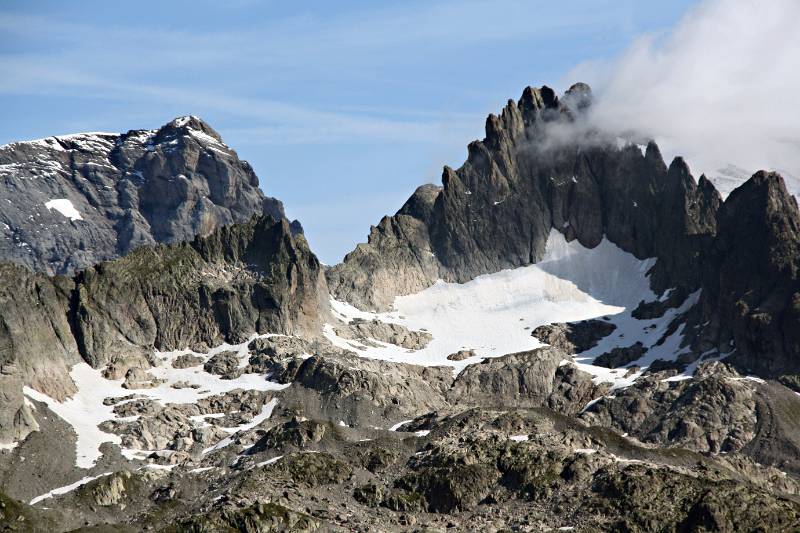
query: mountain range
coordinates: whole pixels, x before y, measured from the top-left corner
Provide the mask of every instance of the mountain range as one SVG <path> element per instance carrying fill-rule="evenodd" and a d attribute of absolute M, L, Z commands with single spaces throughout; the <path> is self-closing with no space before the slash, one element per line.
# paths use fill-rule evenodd
<path fill-rule="evenodd" d="M 459 169 L 444 168 L 441 185 L 421 185 L 398 211 L 370 228 L 368 239 L 331 268 L 321 265 L 305 240 L 300 223 L 287 221 L 280 201 L 264 196 L 252 169 L 201 119 L 183 116 L 156 130 L 67 135 L 0 146 L 0 380 L 0 519 L 6 526 L 33 531 L 787 531 L 800 529 L 800 213 L 780 174 L 760 170 L 723 198 L 709 178 L 693 176 L 681 157 L 665 162 L 655 141 L 621 137 L 589 126 L 592 90 L 580 82 L 559 96 L 549 87 L 529 88 L 486 121 L 486 137 L 469 145 L 467 160 Z"/>

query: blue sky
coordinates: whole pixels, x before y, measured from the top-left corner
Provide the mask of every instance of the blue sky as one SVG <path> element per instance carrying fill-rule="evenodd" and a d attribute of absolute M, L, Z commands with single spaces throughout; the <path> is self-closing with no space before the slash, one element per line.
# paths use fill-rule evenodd
<path fill-rule="evenodd" d="M 562 90 L 574 81 L 567 76 L 580 63 L 615 59 L 643 34 L 658 34 L 673 27 L 694 2 L 683 0 L 665 2 L 613 1 L 494 1 L 322 2 L 190 1 L 84 2 L 5 0 L 0 7 L 0 91 L 0 143 L 80 131 L 118 131 L 158 127 L 177 115 L 194 114 L 205 118 L 255 169 L 266 193 L 284 200 L 289 216 L 301 219 L 313 249 L 326 263 L 334 263 L 368 235 L 369 225 L 394 212 L 419 184 L 440 181 L 442 165 L 460 166 L 470 140 L 481 137 L 485 114 L 499 110 L 508 98 L 518 98 L 525 86 L 547 84 Z"/>

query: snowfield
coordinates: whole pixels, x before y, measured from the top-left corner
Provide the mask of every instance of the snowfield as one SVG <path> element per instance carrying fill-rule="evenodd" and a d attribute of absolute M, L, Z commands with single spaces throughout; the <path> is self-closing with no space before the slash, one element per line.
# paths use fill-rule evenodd
<path fill-rule="evenodd" d="M 627 369 L 609 369 L 592 365 L 593 358 L 617 346 L 629 346 L 639 341 L 649 348 L 661 337 L 670 321 L 696 303 L 699 293 L 694 294 L 678 309 L 672 309 L 661 318 L 654 320 L 637 320 L 629 315 L 641 300 L 650 301 L 658 298 L 649 288 L 648 272 L 654 264 L 655 259 L 639 260 L 605 239 L 595 248 L 589 250 L 576 241 L 568 242 L 560 232 L 551 230 L 544 258 L 537 264 L 480 276 L 464 284 L 440 282 L 418 293 L 396 298 L 393 311 L 386 313 L 363 312 L 344 302 L 332 300 L 334 314 L 344 322 L 356 318 L 373 319 L 400 324 L 414 330 L 423 330 L 433 334 L 433 340 L 422 350 L 412 351 L 378 342 L 378 347 L 365 346 L 337 336 L 332 325 L 326 325 L 325 335 L 335 345 L 356 351 L 362 357 L 424 365 L 448 365 L 457 374 L 467 366 L 483 359 L 536 348 L 544 345 L 532 336 L 530 331 L 541 325 L 603 317 L 618 328 L 591 350 L 574 358 L 579 367 L 595 376 L 595 381 L 612 382 L 615 388 L 630 385 L 641 373 L 625 377 Z M 657 358 L 672 359 L 678 354 L 683 332 L 680 328 L 660 346 L 651 348 L 638 364 L 645 367 Z M 448 354 L 471 348 L 477 355 L 462 361 L 448 361 Z"/>
<path fill-rule="evenodd" d="M 178 369 L 172 367 L 172 361 L 182 354 L 194 354 L 206 359 L 224 351 L 236 351 L 240 359 L 240 365 L 246 362 L 248 355 L 247 346 L 253 339 L 270 335 L 253 336 L 244 343 L 236 345 L 223 344 L 214 348 L 207 354 L 199 354 L 187 349 L 170 352 L 156 352 L 157 366 L 148 370 L 153 376 L 166 381 L 154 388 L 131 390 L 122 387 L 124 379 L 112 380 L 104 378 L 101 372 L 85 363 L 76 364 L 69 372 L 78 390 L 72 398 L 59 402 L 40 392 L 28 387 L 24 387 L 24 394 L 31 399 L 45 403 L 55 413 L 72 426 L 77 435 L 76 450 L 76 467 L 91 468 L 102 455 L 99 447 L 104 443 L 122 443 L 118 435 L 102 431 L 98 426 L 103 422 L 111 420 L 124 420 L 113 413 L 114 405 L 104 405 L 103 399 L 132 395 L 155 400 L 164 405 L 171 403 L 194 403 L 203 398 L 239 389 L 266 391 L 278 391 L 288 386 L 269 381 L 263 375 L 245 374 L 235 379 L 222 379 L 205 371 L 202 365 L 190 368 Z M 276 403 L 273 399 L 254 420 L 256 425 L 269 417 Z M 122 450 L 128 458 L 140 458 L 148 453 L 140 450 Z M 199 385 L 199 388 L 173 388 L 172 384 L 183 382 Z M 230 433 L 248 428 L 244 425 L 236 428 L 230 428 Z M 204 421 L 197 421 L 199 427 Z"/>

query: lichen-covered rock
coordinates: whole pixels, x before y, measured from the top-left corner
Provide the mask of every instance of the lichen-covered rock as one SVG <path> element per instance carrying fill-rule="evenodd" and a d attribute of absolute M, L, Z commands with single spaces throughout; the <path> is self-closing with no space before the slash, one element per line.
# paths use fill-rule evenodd
<path fill-rule="evenodd" d="M 209 373 L 226 377 L 230 376 L 236 372 L 239 366 L 239 358 L 236 352 L 230 351 L 224 351 L 214 355 L 205 362 L 204 366 L 204 370 Z M 238 376 L 233 375 L 234 378 Z"/>
<path fill-rule="evenodd" d="M 124 378 L 131 370 L 144 371 L 148 370 L 151 366 L 150 361 L 141 354 L 133 354 L 121 355 L 113 359 L 103 371 L 103 375 L 106 379 L 115 380 Z"/>
<path fill-rule="evenodd" d="M 448 355 L 447 359 L 451 361 L 461 361 L 467 359 L 476 355 L 474 350 L 460 350 Z"/>
<path fill-rule="evenodd" d="M 488 495 L 492 486 L 499 476 L 497 470 L 487 465 L 477 464 L 453 465 L 441 468 L 429 467 L 407 475 L 397 480 L 396 486 L 412 494 L 422 495 L 427 503 L 427 508 L 433 512 L 452 512 L 458 510 L 466 510 L 476 505 Z M 403 511 L 414 509 L 392 509 Z"/>
<path fill-rule="evenodd" d="M 549 406 L 569 414 L 577 412 L 587 403 L 605 392 L 607 386 L 595 384 L 589 374 L 571 366 L 567 354 L 555 348 L 546 347 L 530 351 L 517 353 L 495 358 L 487 358 L 483 362 L 468 366 L 456 378 L 448 395 L 449 402 L 460 406 L 507 407 L 530 407 Z"/>
<path fill-rule="evenodd" d="M 156 387 L 164 381 L 162 380 L 158 380 L 148 372 L 139 368 L 130 368 L 125 375 L 125 380 L 122 386 L 127 389 L 144 389 Z"/>
<path fill-rule="evenodd" d="M 178 349 L 197 342 L 213 345 L 242 342 L 253 333 L 302 333 L 313 337 L 318 331 L 327 306 L 321 267 L 302 236 L 293 236 L 287 222 L 260 217 L 239 225 L 224 227 L 207 236 L 188 243 L 139 249 L 125 257 L 84 271 L 77 276 L 72 314 L 75 334 L 82 355 L 92 366 L 101 366 L 116 356 L 158 349 Z"/>
<path fill-rule="evenodd" d="M 701 367 L 692 379 L 666 382 L 661 374 L 643 377 L 629 387 L 615 391 L 613 397 L 604 397 L 587 408 L 581 417 L 591 423 L 614 428 L 644 441 L 673 446 L 680 446 L 699 451 L 718 452 L 739 451 L 755 437 L 757 421 L 755 383 L 744 379 L 720 363 L 707 363 Z"/>
<path fill-rule="evenodd" d="M 604 517 L 609 530 L 638 532 L 655 531 L 719 531 L 723 532 L 746 531 L 790 531 L 800 527 L 800 511 L 796 503 L 731 481 L 711 482 L 663 469 L 634 465 L 623 470 L 600 472 L 591 491 L 584 504 L 587 511 Z"/>
<path fill-rule="evenodd" d="M 360 426 L 383 424 L 387 420 L 397 420 L 447 406 L 445 395 L 452 382 L 452 370 L 448 367 L 427 367 L 361 358 L 349 353 L 330 352 L 305 358 L 296 370 L 291 386 L 282 393 L 284 405 L 292 406 L 314 418 L 343 421 L 349 425 L 355 423 Z"/>
<path fill-rule="evenodd" d="M 358 502 L 371 507 L 377 507 L 384 499 L 384 495 L 385 491 L 384 487 L 371 483 L 357 487 L 353 492 L 353 498 Z"/>
<path fill-rule="evenodd" d="M 250 342 L 248 346 L 249 351 L 255 355 L 265 355 L 275 357 L 298 356 L 302 355 L 308 348 L 310 343 L 306 339 L 290 336 L 276 335 L 274 336 L 264 337 L 258 338 Z"/>
<path fill-rule="evenodd" d="M 559 349 L 568 354 L 578 354 L 590 349 L 597 345 L 599 340 L 611 334 L 616 328 L 615 324 L 602 320 L 587 320 L 573 323 L 556 323 L 537 327 L 532 332 L 532 336 L 544 343 Z"/>
<path fill-rule="evenodd" d="M 299 449 L 303 449 L 312 444 L 319 442 L 324 436 L 326 432 L 326 425 L 321 423 L 310 420 L 299 420 L 296 417 L 288 422 L 270 428 L 263 437 L 256 442 L 247 452 L 251 454 L 269 450 L 275 450 L 282 451 L 290 446 Z"/>
<path fill-rule="evenodd" d="M 126 496 L 126 482 L 131 479 L 131 473 L 127 471 L 122 471 L 107 476 L 103 476 L 89 486 L 83 491 L 89 493 L 91 498 L 95 504 L 105 507 L 116 505 L 123 501 Z"/>
<path fill-rule="evenodd" d="M 283 460 L 276 464 L 285 469 L 290 477 L 295 481 L 312 487 L 340 483 L 350 477 L 352 470 L 350 466 L 328 453 L 323 452 L 315 453 L 307 453 L 299 452 L 283 458 Z"/>
<path fill-rule="evenodd" d="M 190 518 L 178 525 L 170 526 L 164 530 L 168 533 L 216 533 L 222 531 L 243 531 L 257 533 L 271 533 L 279 531 L 306 532 L 319 531 L 322 523 L 303 513 L 296 512 L 276 503 L 259 503 L 243 508 L 225 507 L 194 517 Z"/>
<path fill-rule="evenodd" d="M 193 354 L 183 354 L 176 357 L 172 364 L 173 368 L 181 369 L 193 367 L 198 366 L 204 362 L 204 358 Z"/>

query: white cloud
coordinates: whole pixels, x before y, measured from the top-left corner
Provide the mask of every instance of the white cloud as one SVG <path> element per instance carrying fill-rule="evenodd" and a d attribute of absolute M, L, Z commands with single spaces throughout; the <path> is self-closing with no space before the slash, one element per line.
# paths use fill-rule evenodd
<path fill-rule="evenodd" d="M 666 156 L 684 155 L 696 176 L 703 172 L 714 178 L 723 189 L 730 189 L 733 183 L 724 179 L 719 170 L 729 165 L 740 167 L 748 175 L 757 169 L 774 169 L 793 177 L 791 185 L 797 194 L 800 175 L 800 107 L 797 102 L 800 91 L 800 3 L 795 0 L 707 0 L 688 12 L 678 25 L 667 34 L 642 36 L 616 62 L 583 64 L 571 73 L 570 78 L 584 80 L 592 84 L 596 97 L 592 118 L 594 124 L 616 131 L 630 130 L 655 138 Z"/>

